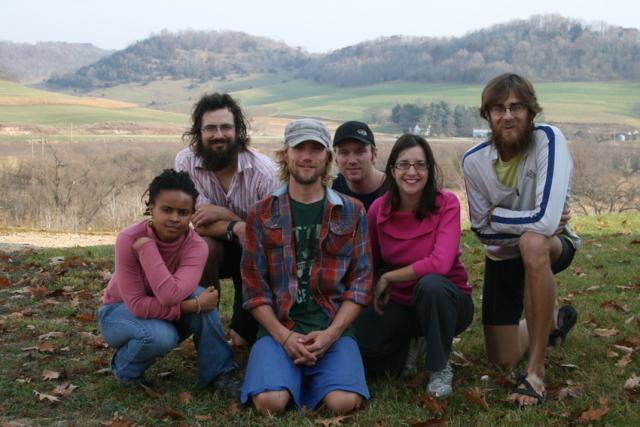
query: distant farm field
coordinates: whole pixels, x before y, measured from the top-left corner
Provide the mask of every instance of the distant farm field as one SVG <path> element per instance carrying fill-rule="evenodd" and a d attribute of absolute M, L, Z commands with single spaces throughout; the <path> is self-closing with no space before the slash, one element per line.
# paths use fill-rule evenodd
<path fill-rule="evenodd" d="M 273 75 L 254 75 L 242 77 L 234 77 L 202 83 L 195 83 L 185 80 L 162 80 L 143 85 L 124 85 L 92 92 L 91 96 L 101 96 L 172 111 L 188 113 L 193 104 L 203 93 L 217 91 L 229 92 L 239 99 L 244 107 L 253 115 L 284 116 L 310 116 L 339 121 L 349 119 L 369 119 L 375 110 L 389 113 L 396 103 L 427 103 L 444 100 L 453 105 L 478 106 L 483 85 L 402 83 L 395 82 L 363 87 L 340 87 L 293 79 L 289 76 Z M 554 122 L 587 123 L 607 123 L 640 127 L 640 82 L 573 82 L 539 83 L 535 83 L 539 100 L 544 109 L 546 120 Z"/>
<path fill-rule="evenodd" d="M 314 117 L 337 122 L 350 119 L 360 119 L 377 124 L 376 129 L 394 132 L 387 124 L 380 123 L 379 119 L 388 117 L 394 105 L 405 103 L 427 104 L 438 101 L 446 101 L 451 105 L 478 106 L 482 85 L 401 83 L 395 82 L 363 87 L 340 87 L 293 79 L 291 75 L 264 75 L 235 76 L 204 82 L 165 79 L 142 84 L 130 84 L 97 90 L 77 96 L 29 88 L 14 83 L 0 81 L 0 125 L 22 125 L 59 127 L 80 126 L 108 122 L 126 122 L 141 124 L 186 126 L 189 122 L 188 115 L 193 105 L 203 94 L 217 91 L 233 93 L 250 117 L 272 118 Z M 640 82 L 561 82 L 536 84 L 539 101 L 544 109 L 543 120 L 555 123 L 594 124 L 607 124 L 640 128 Z"/>
<path fill-rule="evenodd" d="M 137 104 L 125 101 L 117 101 L 106 99 L 73 96 L 29 88 L 13 83 L 0 80 L 0 125 L 20 125 L 66 127 L 73 125 L 83 125 L 108 122 L 154 123 L 161 124 L 184 125 L 186 118 L 183 114 L 174 113 L 139 107 Z"/>

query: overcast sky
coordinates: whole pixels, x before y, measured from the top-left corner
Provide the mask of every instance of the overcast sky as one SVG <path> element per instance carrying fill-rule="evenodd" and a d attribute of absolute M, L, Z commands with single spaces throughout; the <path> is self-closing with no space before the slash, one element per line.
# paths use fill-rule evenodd
<path fill-rule="evenodd" d="M 314 0 L 114 0 L 2 0 L 0 7 L 0 40 L 33 43 L 40 41 L 88 42 L 105 49 L 121 49 L 136 41 L 165 29 L 173 32 L 186 29 L 205 30 L 237 30 L 282 41 L 294 47 L 301 47 L 311 52 L 325 52 L 382 36 L 397 35 L 432 36 L 460 36 L 470 31 L 515 19 L 525 19 L 535 14 L 557 13 L 586 23 L 601 22 L 626 27 L 640 28 L 640 0 L 436 0 Z"/>

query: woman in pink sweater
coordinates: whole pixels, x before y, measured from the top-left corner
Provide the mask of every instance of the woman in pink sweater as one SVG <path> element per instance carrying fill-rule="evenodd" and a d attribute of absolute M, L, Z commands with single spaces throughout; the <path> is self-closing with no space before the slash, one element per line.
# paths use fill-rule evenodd
<path fill-rule="evenodd" d="M 472 320 L 474 309 L 465 269 L 460 259 L 460 206 L 456 195 L 438 189 L 438 168 L 431 149 L 426 140 L 420 136 L 407 134 L 398 139 L 390 153 L 385 170 L 388 181 L 388 192 L 373 203 L 368 212 L 368 223 L 377 280 L 374 288 L 373 305 L 363 311 L 356 323 L 358 341 L 366 368 L 371 373 L 386 372 L 399 373 L 405 364 L 408 352 L 409 342 L 412 337 L 424 337 L 426 341 L 426 368 L 430 373 L 429 392 L 437 396 L 445 396 L 451 393 L 453 374 L 448 361 L 454 337 L 466 329 Z"/>
<path fill-rule="evenodd" d="M 116 350 L 111 363 L 113 373 L 122 384 L 150 386 L 143 378 L 145 370 L 184 339 L 193 334 L 198 354 L 197 383 L 203 387 L 211 386 L 223 393 L 239 396 L 239 383 L 231 374 L 236 368 L 231 349 L 225 340 L 217 311 L 218 291 L 211 287 L 205 289 L 198 286 L 208 254 L 207 244 L 189 226 L 198 193 L 188 174 L 168 169 L 154 179 L 148 187 L 147 212 L 152 218 L 127 227 L 118 234 L 115 247 L 115 271 L 105 291 L 98 314 L 100 331 L 109 345 Z"/>

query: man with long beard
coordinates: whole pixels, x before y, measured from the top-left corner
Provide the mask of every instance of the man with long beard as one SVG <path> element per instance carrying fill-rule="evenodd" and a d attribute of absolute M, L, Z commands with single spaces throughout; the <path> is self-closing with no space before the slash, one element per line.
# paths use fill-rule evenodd
<path fill-rule="evenodd" d="M 253 314 L 260 324 L 258 339 L 252 348 L 247 367 L 241 397 L 243 403 L 253 403 L 259 414 L 268 415 L 283 412 L 291 401 L 295 407 L 307 406 L 312 409 L 323 402 L 330 411 L 340 414 L 351 412 L 360 406 L 363 399 L 369 398 L 362 361 L 351 324 L 370 299 L 372 280 L 371 254 L 365 210 L 360 203 L 329 188 L 332 153 L 330 149 L 330 135 L 325 125 L 315 119 L 299 119 L 288 124 L 285 131 L 285 146 L 277 154 L 282 185 L 267 198 L 259 202 L 248 216 L 245 251 L 242 263 L 245 308 Z"/>
<path fill-rule="evenodd" d="M 242 282 L 239 269 L 244 239 L 247 214 L 257 201 L 269 195 L 277 186 L 275 164 L 266 156 L 250 148 L 245 117 L 236 101 L 228 94 L 214 93 L 203 97 L 194 105 L 191 129 L 184 134 L 183 139 L 189 140 L 189 146 L 178 153 L 175 160 L 175 170 L 188 172 L 199 193 L 192 222 L 196 230 L 208 244 L 209 255 L 201 282 L 207 286 L 212 285 L 219 289 L 219 279 L 229 277 L 233 280 L 235 293 L 230 332 L 232 345 L 239 346 L 255 340 L 257 325 L 253 317 L 242 309 Z"/>
<path fill-rule="evenodd" d="M 483 89 L 480 113 L 491 127 L 491 140 L 475 146 L 464 154 L 463 167 L 472 230 L 486 247 L 483 293 L 483 319 L 485 343 L 489 359 L 496 364 L 514 367 L 528 349 L 527 372 L 520 379 L 508 399 L 522 406 L 540 404 L 547 398 L 544 380 L 546 347 L 563 341 L 570 328 L 576 323 L 577 312 L 571 305 L 557 309 L 555 274 L 568 268 L 581 241 L 568 226 L 572 160 L 563 134 L 554 126 L 533 123 L 535 116 L 541 112 L 532 84 L 525 78 L 515 74 L 503 74 L 491 80 Z M 519 320 L 524 307 L 524 320 Z"/>

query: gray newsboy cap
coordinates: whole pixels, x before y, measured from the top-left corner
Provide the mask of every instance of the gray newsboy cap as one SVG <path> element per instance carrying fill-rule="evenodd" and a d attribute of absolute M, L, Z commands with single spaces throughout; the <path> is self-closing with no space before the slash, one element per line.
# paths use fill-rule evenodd
<path fill-rule="evenodd" d="M 331 136 L 326 126 L 318 120 L 314 119 L 298 119 L 287 124 L 284 135 L 285 139 L 284 142 L 288 147 L 293 147 L 305 141 L 315 141 L 320 143 L 328 149 L 330 146 Z"/>

